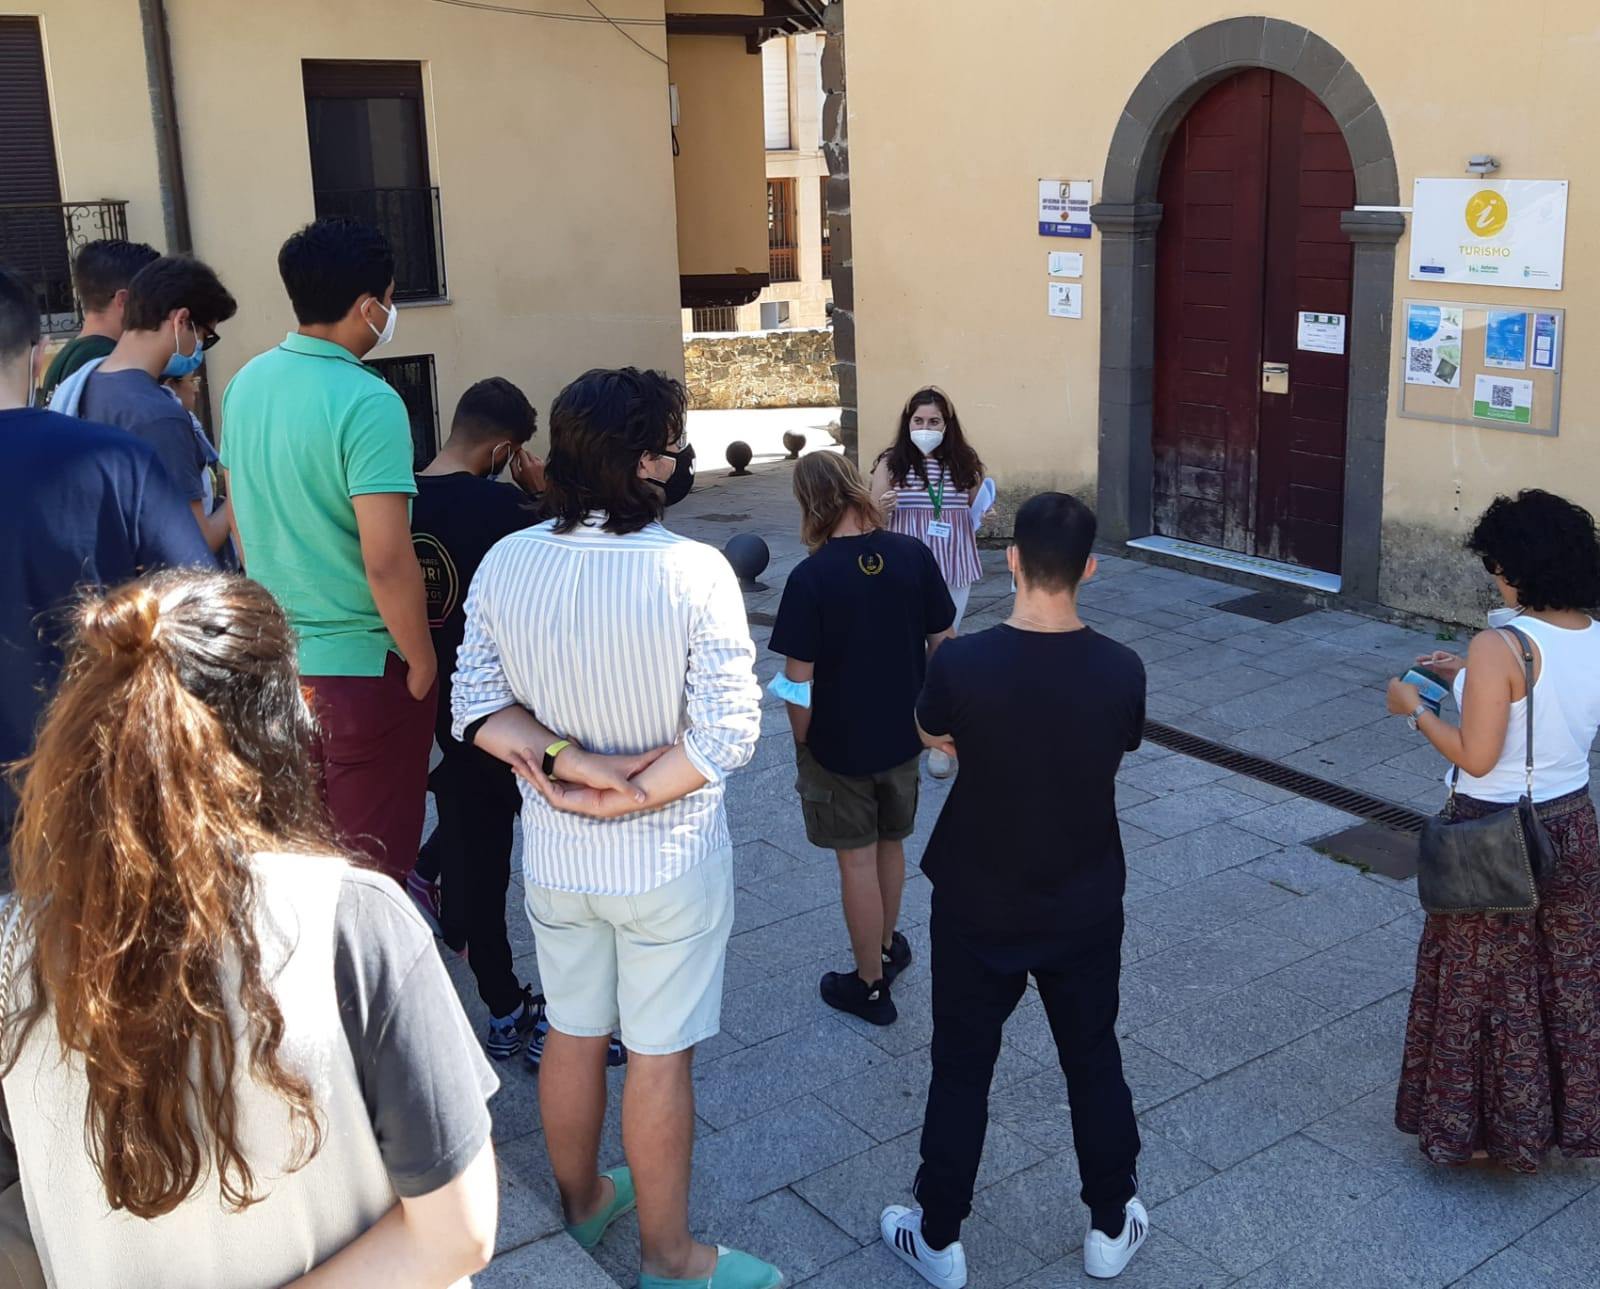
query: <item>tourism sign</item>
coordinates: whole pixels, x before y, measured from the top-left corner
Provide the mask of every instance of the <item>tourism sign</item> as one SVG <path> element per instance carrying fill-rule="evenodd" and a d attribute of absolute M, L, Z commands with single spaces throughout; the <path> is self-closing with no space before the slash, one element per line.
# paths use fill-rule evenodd
<path fill-rule="evenodd" d="M 1567 213 L 1568 181 L 1550 180 L 1420 179 L 1415 181 L 1411 234 L 1410 278 L 1414 280 L 1553 290 L 1561 290 Z"/>

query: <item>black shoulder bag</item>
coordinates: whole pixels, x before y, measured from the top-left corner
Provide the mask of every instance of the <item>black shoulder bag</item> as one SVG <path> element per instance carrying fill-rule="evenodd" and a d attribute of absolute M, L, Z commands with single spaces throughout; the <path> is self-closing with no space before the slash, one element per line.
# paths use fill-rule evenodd
<path fill-rule="evenodd" d="M 1460 769 L 1455 766 L 1450 783 L 1450 800 L 1444 812 L 1424 825 L 1419 852 L 1418 895 L 1424 910 L 1433 914 L 1533 912 L 1539 907 L 1538 884 L 1554 867 L 1555 857 L 1552 843 L 1532 801 L 1534 673 L 1532 648 L 1525 634 L 1513 627 L 1507 627 L 1520 646 L 1526 680 L 1526 774 L 1524 794 L 1515 805 L 1479 819 L 1457 819 L 1454 804 Z"/>

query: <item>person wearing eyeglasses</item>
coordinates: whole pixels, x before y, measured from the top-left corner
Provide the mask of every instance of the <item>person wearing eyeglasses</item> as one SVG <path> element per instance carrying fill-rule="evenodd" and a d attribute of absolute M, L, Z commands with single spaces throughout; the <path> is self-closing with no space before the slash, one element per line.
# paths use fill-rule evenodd
<path fill-rule="evenodd" d="M 190 414 L 160 385 L 163 377 L 186 377 L 199 369 L 205 352 L 219 341 L 218 327 L 234 315 L 238 305 L 212 269 L 191 257 L 161 257 L 140 270 L 129 284 L 122 335 L 109 357 L 84 365 L 57 388 L 50 405 L 52 410 L 124 429 L 150 444 L 176 487 L 189 503 L 205 541 L 214 554 L 222 550 L 230 536 L 231 512 L 225 504 L 208 509 L 204 478 L 210 466 L 196 437 Z"/>

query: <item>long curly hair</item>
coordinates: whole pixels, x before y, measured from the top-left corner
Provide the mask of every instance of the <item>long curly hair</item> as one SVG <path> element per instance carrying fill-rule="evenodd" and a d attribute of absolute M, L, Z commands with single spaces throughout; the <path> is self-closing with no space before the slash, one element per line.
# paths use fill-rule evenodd
<path fill-rule="evenodd" d="M 1594 519 L 1588 510 L 1560 496 L 1538 489 L 1520 491 L 1514 499 L 1503 495 L 1496 498 L 1478 520 L 1466 543 L 1469 550 L 1481 557 L 1488 572 L 1498 572 L 1517 590 L 1520 606 L 1535 611 L 1568 610 L 1592 611 L 1600 607 L 1600 547 Z"/>
<path fill-rule="evenodd" d="M 6 1022 L 5 1070 L 15 1067 L 23 1040 L 52 1005 L 62 1057 L 76 1056 L 88 1080 L 85 1138 L 111 1207 L 152 1219 L 176 1209 L 214 1166 L 225 1204 L 238 1211 L 260 1200 L 254 1168 L 241 1149 L 234 1081 L 238 1062 L 288 1104 L 295 1140 L 290 1167 L 301 1167 L 320 1149 L 322 1134 L 309 1083 L 281 1061 L 285 1020 L 266 979 L 253 916 L 257 897 L 250 856 L 257 851 L 339 854 L 309 761 L 314 725 L 300 689 L 292 630 L 277 603 L 261 585 L 233 574 L 163 571 L 81 604 L 75 611 L 65 670 L 30 757 L 11 769 L 22 785 L 11 855 L 32 984 L 31 1000 Z M 243 1011 L 243 1052 L 238 1051 L 228 1003 Z"/>
<path fill-rule="evenodd" d="M 984 464 L 966 438 L 954 405 L 947 394 L 936 387 L 930 386 L 918 390 L 907 400 L 900 415 L 895 440 L 879 456 L 874 464 L 886 461 L 891 481 L 897 486 L 903 486 L 915 473 L 925 489 L 929 482 L 925 456 L 910 439 L 910 422 L 917 408 L 931 404 L 939 409 L 945 421 L 945 432 L 941 445 L 930 455 L 947 467 L 957 489 L 966 490 L 974 489 L 984 476 Z"/>

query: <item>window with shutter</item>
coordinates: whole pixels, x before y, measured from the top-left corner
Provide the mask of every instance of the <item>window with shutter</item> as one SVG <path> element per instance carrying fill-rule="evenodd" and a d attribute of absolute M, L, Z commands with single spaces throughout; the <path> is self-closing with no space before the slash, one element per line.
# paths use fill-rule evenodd
<path fill-rule="evenodd" d="M 0 154 L 0 260 L 32 284 L 39 295 L 41 314 L 73 313 L 68 239 L 63 211 L 40 23 L 36 17 L 0 17 Z"/>
<path fill-rule="evenodd" d="M 781 38 L 768 41 L 761 47 L 764 95 L 765 143 L 766 150 L 789 150 L 792 146 L 790 120 L 789 81 L 789 40 Z"/>

